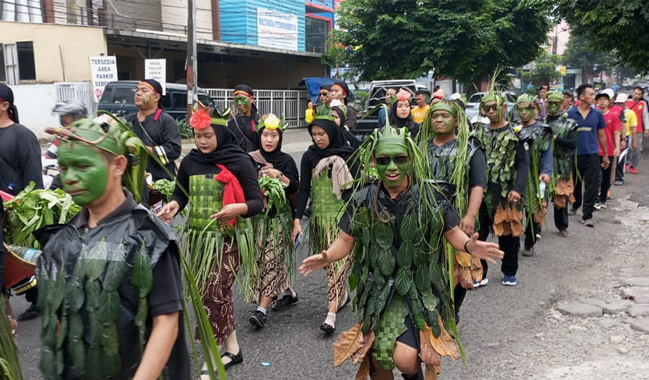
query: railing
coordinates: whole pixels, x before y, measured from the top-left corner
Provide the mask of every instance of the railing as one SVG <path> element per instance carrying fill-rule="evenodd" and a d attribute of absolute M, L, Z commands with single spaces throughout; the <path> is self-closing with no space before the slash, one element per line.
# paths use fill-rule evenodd
<path fill-rule="evenodd" d="M 304 116 L 308 96 L 306 91 L 288 90 L 256 90 L 254 93 L 254 101 L 260 115 L 271 113 L 283 118 L 292 127 L 305 126 Z M 205 89 L 214 102 L 216 108 L 222 110 L 232 106 L 234 101 L 233 96 L 234 91 L 227 89 Z"/>
<path fill-rule="evenodd" d="M 90 116 L 94 114 L 95 108 L 94 96 L 89 82 L 67 82 L 65 83 L 61 82 L 59 83 L 55 83 L 56 95 L 56 101 L 61 103 L 73 99 L 83 102 L 87 108 Z"/>

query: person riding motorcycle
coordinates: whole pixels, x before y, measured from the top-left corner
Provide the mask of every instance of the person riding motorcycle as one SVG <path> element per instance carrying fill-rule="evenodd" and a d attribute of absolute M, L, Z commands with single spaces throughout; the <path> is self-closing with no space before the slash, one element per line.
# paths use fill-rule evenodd
<path fill-rule="evenodd" d="M 75 99 L 71 99 L 63 103 L 56 104 L 52 111 L 53 112 L 59 114 L 59 118 L 61 126 L 65 127 L 77 120 L 88 117 L 88 111 L 84 103 Z M 58 140 L 54 140 L 54 142 L 49 145 L 47 151 L 44 155 L 47 159 L 57 159 L 58 144 Z"/>

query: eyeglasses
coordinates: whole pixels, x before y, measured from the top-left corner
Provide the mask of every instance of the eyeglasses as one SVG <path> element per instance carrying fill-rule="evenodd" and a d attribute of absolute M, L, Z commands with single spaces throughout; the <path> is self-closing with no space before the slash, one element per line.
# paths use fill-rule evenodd
<path fill-rule="evenodd" d="M 386 156 L 378 157 L 376 158 L 376 162 L 378 165 L 385 166 L 389 165 L 392 160 L 396 165 L 402 165 L 408 162 L 409 157 L 407 156 L 399 155 L 401 156 L 391 157 L 384 157 Z"/>
<path fill-rule="evenodd" d="M 320 92 L 319 95 L 319 96 L 323 97 L 321 96 L 327 96 L 330 94 L 327 92 Z"/>
<path fill-rule="evenodd" d="M 483 105 L 482 108 L 484 112 L 497 111 L 498 107 L 498 105 L 497 104 L 494 104 L 490 105 Z"/>

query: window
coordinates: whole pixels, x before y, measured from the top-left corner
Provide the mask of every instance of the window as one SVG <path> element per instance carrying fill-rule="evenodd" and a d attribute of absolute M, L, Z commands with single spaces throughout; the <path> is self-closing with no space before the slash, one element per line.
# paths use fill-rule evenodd
<path fill-rule="evenodd" d="M 185 93 L 174 93 L 173 96 L 173 108 L 176 109 L 183 109 L 187 108 L 187 94 Z"/>
<path fill-rule="evenodd" d="M 310 17 L 306 17 L 306 52 L 324 53 L 325 47 L 329 32 L 330 26 L 330 22 L 323 20 Z"/>
<path fill-rule="evenodd" d="M 171 99 L 172 95 L 169 93 L 165 94 L 167 95 L 161 97 L 160 103 L 164 109 L 170 109 L 171 107 Z"/>
<path fill-rule="evenodd" d="M 5 62 L 4 55 L 4 48 L 2 44 L 0 44 L 0 82 L 6 82 Z"/>
<path fill-rule="evenodd" d="M 18 56 L 19 74 L 20 80 L 36 80 L 34 56 L 33 42 L 29 41 L 27 42 L 17 42 L 16 44 Z"/>

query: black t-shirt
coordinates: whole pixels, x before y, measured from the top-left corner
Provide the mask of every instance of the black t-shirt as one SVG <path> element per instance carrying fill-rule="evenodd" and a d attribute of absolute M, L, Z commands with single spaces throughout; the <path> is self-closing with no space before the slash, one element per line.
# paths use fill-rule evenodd
<path fill-rule="evenodd" d="M 481 149 L 477 149 L 472 156 L 470 161 L 469 168 L 469 184 L 470 188 L 476 187 L 476 186 L 484 188 L 486 187 L 486 162 L 484 153 Z"/>
<path fill-rule="evenodd" d="M 36 137 L 28 128 L 18 123 L 15 123 L 7 127 L 0 129 L 0 178 L 2 178 L 0 190 L 16 195 L 26 187 L 33 181 L 38 189 L 43 189 L 41 154 L 40 146 Z"/>
<path fill-rule="evenodd" d="M 165 112 L 161 112 L 156 119 L 157 112 L 147 116 L 143 122 L 139 121 L 137 113 L 128 115 L 126 119 L 133 124 L 135 134 L 148 146 L 152 147 L 153 153 L 170 173 L 175 174 L 175 165 L 174 161 L 180 157 L 182 148 L 180 131 L 176 120 Z M 149 158 L 147 165 L 147 170 L 152 176 L 154 181 L 161 179 L 173 180 L 173 176 L 170 176 L 154 159 Z"/>

